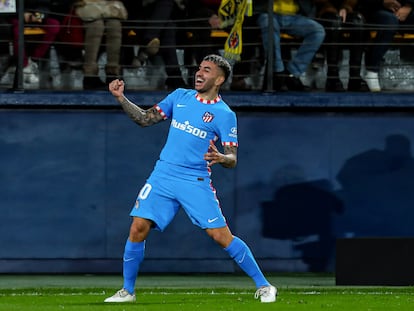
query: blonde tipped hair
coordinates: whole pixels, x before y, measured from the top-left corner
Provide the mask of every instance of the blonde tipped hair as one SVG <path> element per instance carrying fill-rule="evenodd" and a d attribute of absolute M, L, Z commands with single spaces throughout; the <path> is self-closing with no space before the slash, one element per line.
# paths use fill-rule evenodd
<path fill-rule="evenodd" d="M 230 64 L 226 59 L 219 55 L 215 54 L 211 54 L 209 55 L 208 55 L 203 58 L 203 61 L 208 61 L 212 62 L 222 69 L 225 75 L 225 82 L 231 74 L 232 68 Z"/>

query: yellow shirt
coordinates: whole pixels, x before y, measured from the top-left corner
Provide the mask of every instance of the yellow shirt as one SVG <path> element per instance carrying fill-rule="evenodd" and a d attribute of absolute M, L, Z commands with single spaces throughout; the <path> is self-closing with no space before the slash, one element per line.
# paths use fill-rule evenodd
<path fill-rule="evenodd" d="M 273 12 L 285 15 L 293 15 L 297 13 L 299 9 L 299 8 L 295 0 L 274 0 L 273 3 Z"/>

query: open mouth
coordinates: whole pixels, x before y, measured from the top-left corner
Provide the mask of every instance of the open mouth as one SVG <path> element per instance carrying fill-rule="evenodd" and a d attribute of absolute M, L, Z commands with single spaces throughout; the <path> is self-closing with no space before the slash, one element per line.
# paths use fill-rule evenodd
<path fill-rule="evenodd" d="M 200 77 L 196 77 L 195 84 L 198 85 L 203 84 L 205 80 Z"/>

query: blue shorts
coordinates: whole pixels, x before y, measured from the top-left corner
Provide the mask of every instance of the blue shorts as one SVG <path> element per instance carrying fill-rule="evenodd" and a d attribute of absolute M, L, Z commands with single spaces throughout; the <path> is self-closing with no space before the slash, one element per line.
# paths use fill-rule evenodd
<path fill-rule="evenodd" d="M 192 222 L 194 224 L 203 229 L 212 228 L 219 228 L 227 226 L 225 218 L 222 213 L 219 202 L 216 196 L 216 192 L 211 183 L 211 179 L 203 177 L 193 177 L 187 176 L 179 178 L 154 171 L 139 192 L 135 205 L 129 215 L 148 219 L 153 221 L 157 230 L 164 231 L 177 213 L 180 207 L 182 207 Z"/>

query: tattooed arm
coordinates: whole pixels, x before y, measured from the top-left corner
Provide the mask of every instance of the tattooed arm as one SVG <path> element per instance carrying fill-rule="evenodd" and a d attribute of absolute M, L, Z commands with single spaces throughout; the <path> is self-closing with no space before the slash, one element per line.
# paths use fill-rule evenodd
<path fill-rule="evenodd" d="M 235 146 L 224 146 L 224 154 L 219 152 L 213 141 L 210 141 L 210 145 L 208 151 L 204 156 L 204 159 L 209 162 L 208 166 L 211 166 L 217 163 L 220 163 L 223 167 L 228 168 L 233 168 L 236 166 L 237 162 L 237 147 Z"/>
<path fill-rule="evenodd" d="M 118 101 L 121 105 L 123 109 L 126 113 L 134 122 L 143 127 L 152 125 L 159 122 L 163 120 L 162 115 L 153 107 L 146 110 L 141 108 L 133 103 L 124 96 L 124 90 L 125 86 L 123 81 L 119 80 L 113 80 L 109 85 L 109 89 L 112 94 Z"/>
<path fill-rule="evenodd" d="M 136 123 L 143 127 L 152 125 L 161 121 L 163 118 L 159 112 L 153 107 L 146 110 L 139 107 L 133 103 L 124 96 L 120 97 L 117 97 L 118 102 L 120 103 L 123 109 L 132 120 Z"/>

